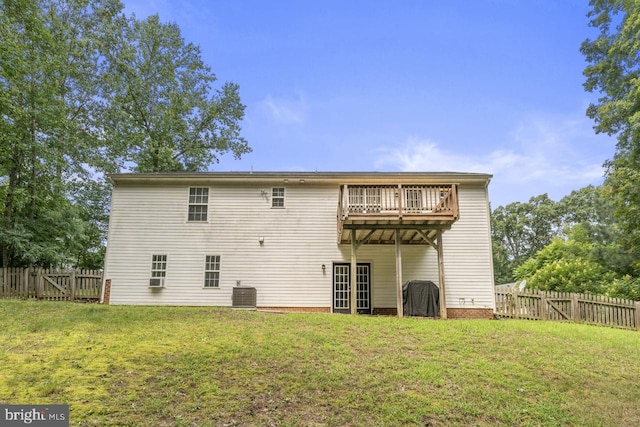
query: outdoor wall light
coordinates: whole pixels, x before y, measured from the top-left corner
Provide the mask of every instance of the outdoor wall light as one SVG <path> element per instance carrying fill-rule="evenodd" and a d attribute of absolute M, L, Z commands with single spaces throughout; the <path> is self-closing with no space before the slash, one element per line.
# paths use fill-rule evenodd
<path fill-rule="evenodd" d="M 258 239 L 259 244 L 262 245 L 264 244 L 264 238 L 263 236 L 259 236 Z"/>
<path fill-rule="evenodd" d="M 323 274 L 325 272 L 326 268 L 325 264 L 322 264 L 321 269 L 322 267 Z"/>

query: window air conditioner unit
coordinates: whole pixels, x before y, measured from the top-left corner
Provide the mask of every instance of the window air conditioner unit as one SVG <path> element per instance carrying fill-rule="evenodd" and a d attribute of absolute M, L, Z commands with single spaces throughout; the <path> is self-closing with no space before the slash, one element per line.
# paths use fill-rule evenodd
<path fill-rule="evenodd" d="M 149 287 L 152 288 L 163 288 L 164 286 L 164 278 L 151 278 L 149 281 Z"/>

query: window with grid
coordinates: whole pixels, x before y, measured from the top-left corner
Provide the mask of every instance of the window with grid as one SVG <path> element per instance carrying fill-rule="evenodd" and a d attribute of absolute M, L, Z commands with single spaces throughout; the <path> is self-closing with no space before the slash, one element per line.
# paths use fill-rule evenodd
<path fill-rule="evenodd" d="M 365 207 L 367 212 L 372 213 L 379 213 L 381 210 L 381 203 L 382 199 L 381 194 L 381 189 L 377 187 L 366 188 L 366 205 Z"/>
<path fill-rule="evenodd" d="M 207 255 L 205 262 L 205 268 L 204 287 L 209 288 L 215 288 L 219 287 L 220 265 L 220 255 Z"/>
<path fill-rule="evenodd" d="M 406 208 L 409 209 L 418 210 L 422 208 L 422 191 L 419 189 L 406 189 L 405 196 L 406 194 Z"/>
<path fill-rule="evenodd" d="M 278 187 L 276 188 L 272 188 L 272 207 L 277 208 L 284 208 L 285 204 L 284 205 L 285 199 L 285 189 L 282 187 Z"/>
<path fill-rule="evenodd" d="M 189 198 L 188 217 L 188 221 L 199 222 L 207 222 L 208 204 L 208 198 L 209 188 L 203 187 L 193 187 L 189 189 Z"/>
<path fill-rule="evenodd" d="M 167 255 L 152 255 L 151 276 L 153 278 L 165 278 L 166 276 L 167 259 Z"/>
<path fill-rule="evenodd" d="M 356 186 L 352 186 L 348 188 L 348 195 L 349 211 L 352 213 L 363 213 L 365 210 L 365 200 L 364 196 L 365 192 L 365 188 Z"/>

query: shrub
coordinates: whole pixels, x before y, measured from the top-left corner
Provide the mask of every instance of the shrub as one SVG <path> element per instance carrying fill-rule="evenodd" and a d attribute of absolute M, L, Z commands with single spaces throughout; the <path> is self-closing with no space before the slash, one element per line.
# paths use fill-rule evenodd
<path fill-rule="evenodd" d="M 527 277 L 527 288 L 553 291 L 600 294 L 609 282 L 615 277 L 613 273 L 607 271 L 600 265 L 592 261 L 580 258 L 562 259 L 552 261 L 545 264 L 535 271 L 531 276 Z"/>
<path fill-rule="evenodd" d="M 632 277 L 627 275 L 620 278 L 615 279 L 606 287 L 606 295 L 611 297 L 628 299 L 640 301 L 640 277 Z"/>

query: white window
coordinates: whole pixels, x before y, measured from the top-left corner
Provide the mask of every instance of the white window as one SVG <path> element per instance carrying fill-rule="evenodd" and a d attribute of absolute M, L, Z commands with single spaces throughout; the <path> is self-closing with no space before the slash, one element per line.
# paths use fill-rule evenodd
<path fill-rule="evenodd" d="M 166 278 L 167 260 L 167 255 L 152 255 L 151 276 L 153 278 Z"/>
<path fill-rule="evenodd" d="M 220 265 L 220 255 L 207 255 L 205 261 L 205 268 L 204 287 L 209 288 L 215 288 L 219 287 Z"/>
<path fill-rule="evenodd" d="M 406 208 L 413 210 L 420 210 L 422 207 L 422 191 L 419 189 L 406 189 L 405 193 L 406 197 Z"/>
<path fill-rule="evenodd" d="M 277 188 L 272 188 L 272 207 L 275 208 L 284 208 L 285 204 L 285 189 L 282 187 L 275 187 Z"/>
<path fill-rule="evenodd" d="M 209 189 L 205 187 L 193 187 L 189 189 L 189 198 L 188 217 L 188 221 L 199 222 L 207 222 L 208 204 L 208 197 Z"/>

